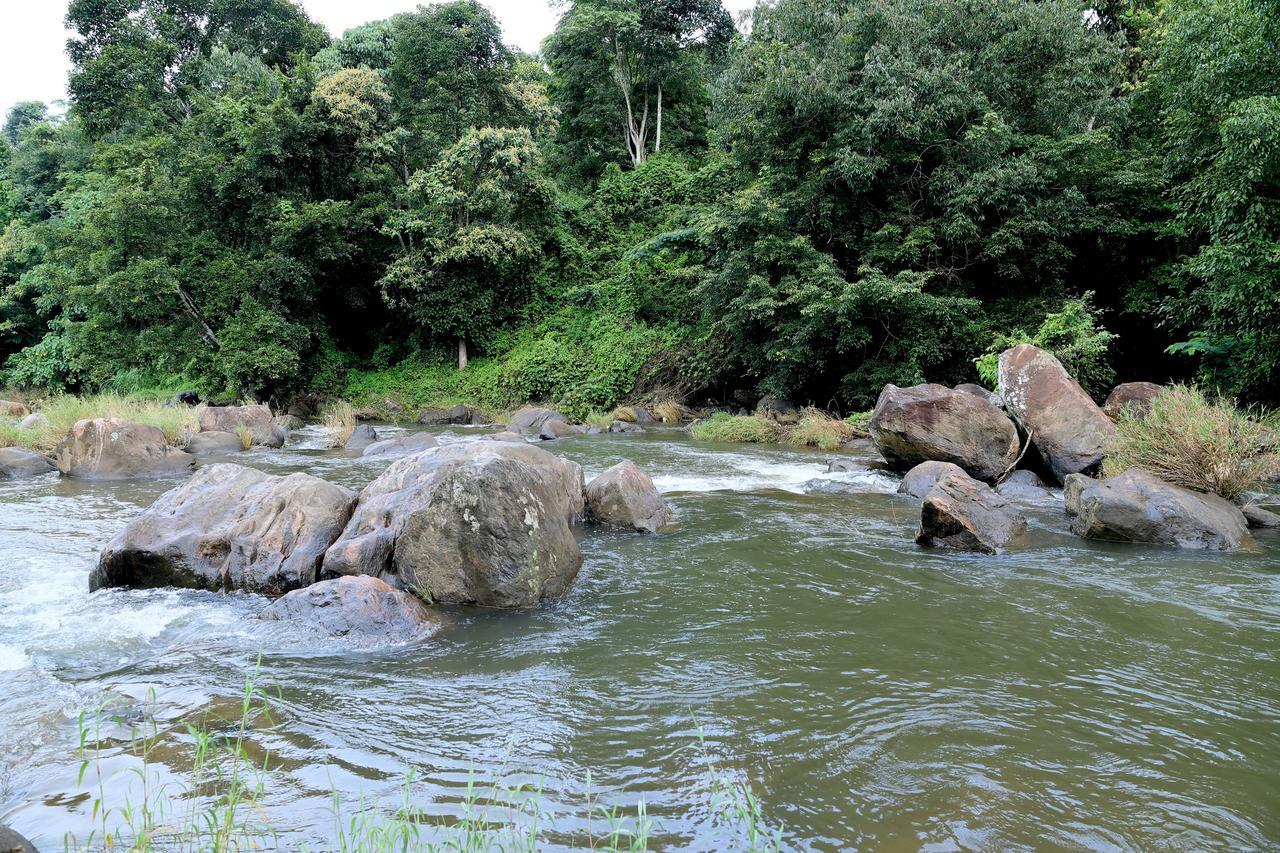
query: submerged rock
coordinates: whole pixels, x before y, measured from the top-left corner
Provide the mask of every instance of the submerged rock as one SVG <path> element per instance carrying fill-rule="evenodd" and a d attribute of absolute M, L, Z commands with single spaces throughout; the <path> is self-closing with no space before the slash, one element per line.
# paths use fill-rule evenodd
<path fill-rule="evenodd" d="M 583 560 L 570 525 L 583 516 L 582 468 L 530 444 L 481 441 L 448 445 L 395 462 L 362 492 L 355 512 L 340 538 L 329 548 L 322 567 L 326 575 L 374 574 L 413 592 L 428 601 L 496 607 L 528 607 L 566 592 Z"/>
<path fill-rule="evenodd" d="M 1089 473 L 1096 469 L 1103 458 L 1105 447 L 1116 427 L 1051 353 L 1027 344 L 1021 344 L 1002 353 L 999 360 L 1000 392 L 1008 411 L 1028 434 L 1032 443 L 1060 483 L 1070 473 Z"/>
<path fill-rule="evenodd" d="M 523 436 L 509 431 L 502 431 L 484 437 L 484 440 L 502 442 L 525 444 L 527 441 Z"/>
<path fill-rule="evenodd" d="M 113 538 L 102 553 L 90 580 L 90 590 L 108 587 L 145 588 L 167 586 L 213 590 L 239 590 L 276 595 L 314 583 L 325 551 L 344 529 L 356 502 L 355 492 L 303 473 L 276 476 L 235 464 L 225 463 L 201 467 L 189 480 L 164 494 Z"/>
<path fill-rule="evenodd" d="M 568 422 L 568 418 L 560 412 L 548 408 L 526 407 L 519 410 L 512 415 L 508 428 L 509 431 L 528 436 L 539 436 L 548 420 Z"/>
<path fill-rule="evenodd" d="M 897 490 L 898 494 L 906 494 L 921 499 L 925 498 L 941 477 L 952 474 L 967 476 L 966 472 L 957 465 L 949 462 L 935 461 L 927 461 L 917 465 L 905 474 Z"/>
<path fill-rule="evenodd" d="M 1003 497 L 986 484 L 965 475 L 949 474 L 940 478 L 924 499 L 916 542 L 921 545 L 943 547 L 994 554 L 1006 549 L 1026 533 L 1027 525 L 1025 518 Z"/>
<path fill-rule="evenodd" d="M 0 448 L 0 479 L 20 479 L 50 473 L 56 470 L 56 466 L 44 455 L 35 451 L 18 448 Z"/>
<path fill-rule="evenodd" d="M 924 384 L 902 389 L 889 383 L 881 392 L 869 424 L 872 440 L 888 463 L 897 470 L 906 470 L 924 461 L 942 461 L 956 464 L 972 476 L 992 482 L 1013 466 L 1018 457 L 1020 446 L 1016 428 L 1006 415 L 981 397 L 935 384 Z"/>
<path fill-rule="evenodd" d="M 1256 505 L 1247 505 L 1242 508 L 1242 512 L 1245 517 L 1249 527 L 1261 529 L 1280 529 L 1280 514 Z"/>
<path fill-rule="evenodd" d="M 1071 524 L 1071 531 L 1082 537 L 1101 540 L 1169 545 L 1193 549 L 1232 550 L 1251 541 L 1246 518 L 1239 508 L 1220 496 L 1200 493 L 1167 483 L 1144 471 L 1135 468 L 1117 476 L 1089 484 L 1080 493 L 1076 515 Z"/>
<path fill-rule="evenodd" d="M 1162 386 L 1149 382 L 1131 382 L 1118 385 L 1110 393 L 1103 406 L 1104 413 L 1113 420 L 1119 420 L 1123 412 L 1127 409 L 1138 419 L 1144 419 L 1149 412 L 1152 400 L 1163 390 Z"/>
<path fill-rule="evenodd" d="M 360 423 L 354 429 L 343 445 L 345 449 L 353 451 L 363 451 L 379 440 L 375 429 L 367 423 Z"/>
<path fill-rule="evenodd" d="M 238 434 L 241 427 L 250 431 L 250 442 L 252 446 L 275 448 L 282 447 L 287 439 L 287 430 L 277 424 L 269 407 L 263 404 L 217 407 L 209 406 L 198 408 L 198 422 L 201 431 L 218 431 Z"/>
<path fill-rule="evenodd" d="M 408 593 L 391 586 L 381 579 L 369 576 L 346 576 L 319 582 L 288 593 L 271 604 L 261 615 L 263 619 L 310 623 L 332 636 L 360 636 L 392 642 L 406 642 L 438 633 L 446 623 L 445 618 Z"/>
<path fill-rule="evenodd" d="M 1016 470 L 1006 479 L 996 487 L 996 492 L 1007 498 L 1031 501 L 1044 501 L 1053 497 L 1048 487 L 1035 472 L 1028 470 Z"/>
<path fill-rule="evenodd" d="M 415 454 L 438 446 L 436 439 L 430 433 L 420 432 L 397 438 L 377 441 L 365 447 L 361 455 L 365 457 L 384 456 L 394 457 Z"/>
<path fill-rule="evenodd" d="M 655 532 L 670 522 L 672 515 L 670 508 L 655 486 L 651 478 L 629 460 L 624 460 L 603 472 L 586 485 L 585 504 L 588 517 L 601 524 L 647 533 Z"/>
<path fill-rule="evenodd" d="M 55 455 L 58 468 L 66 476 L 89 479 L 120 479 L 177 476 L 188 474 L 194 464 L 194 456 L 169 446 L 162 430 L 157 427 L 114 418 L 106 419 L 79 420 L 56 448 Z"/>
<path fill-rule="evenodd" d="M 218 431 L 199 432 L 192 436 L 185 447 L 187 452 L 198 456 L 216 454 L 221 455 L 240 452 L 244 450 L 241 437 L 234 433 Z"/>

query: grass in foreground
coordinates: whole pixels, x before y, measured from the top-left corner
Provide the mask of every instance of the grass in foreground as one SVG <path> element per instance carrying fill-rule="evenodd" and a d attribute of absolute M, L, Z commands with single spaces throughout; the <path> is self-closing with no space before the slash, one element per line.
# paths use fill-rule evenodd
<path fill-rule="evenodd" d="M 197 418 L 193 409 L 185 406 L 166 407 L 161 401 L 111 393 L 87 396 L 62 395 L 35 402 L 32 409 L 45 415 L 48 420 L 48 426 L 25 430 L 14 423 L 0 423 L 0 446 L 14 446 L 47 452 L 51 451 L 78 420 L 93 418 L 118 418 L 159 427 L 165 434 L 166 440 L 171 446 L 183 444 L 188 433 L 197 431 Z"/>
<path fill-rule="evenodd" d="M 1141 468 L 1165 481 L 1197 491 L 1215 493 L 1231 500 L 1262 487 L 1266 481 L 1280 473 L 1280 449 L 1277 434 L 1225 399 L 1209 399 L 1202 390 L 1184 385 L 1173 385 L 1155 397 L 1145 418 L 1127 409 L 1117 424 L 1117 433 L 1108 448 L 1103 467 L 1104 476 L 1114 476 L 1134 467 Z"/>
<path fill-rule="evenodd" d="M 193 753 L 191 774 L 178 791 L 163 784 L 155 759 L 161 736 L 154 722 L 132 729 L 130 750 L 140 761 L 136 800 L 113 801 L 110 792 L 122 788 L 104 778 L 99 744 L 104 742 L 105 706 L 80 717 L 80 766 L 77 785 L 91 780 L 94 829 L 86 839 L 68 835 L 64 840 L 66 850 L 95 849 L 142 851 L 212 851 L 218 853 L 249 849 L 285 849 L 265 810 L 265 799 L 274 780 L 269 754 L 254 741 L 257 729 L 273 727 L 269 697 L 259 686 L 261 660 L 245 678 L 237 721 L 207 719 L 186 727 Z M 415 805 L 415 780 L 411 772 L 406 775 L 400 807 L 392 810 L 344 802 L 338 791 L 332 792 L 335 849 L 343 851 L 459 851 L 537 851 L 548 839 L 577 848 L 604 851 L 648 851 L 654 826 L 641 799 L 632 813 L 599 802 L 588 775 L 584 830 L 569 834 L 558 831 L 542 803 L 542 788 L 525 784 L 509 786 L 498 780 L 483 786 L 470 777 L 456 816 L 443 818 L 427 814 Z M 699 745 L 708 770 L 707 796 L 716 827 L 726 835 L 730 849 L 773 852 L 781 848 L 782 832 L 767 826 L 760 803 L 746 783 L 719 769 L 709 760 L 699 729 Z"/>

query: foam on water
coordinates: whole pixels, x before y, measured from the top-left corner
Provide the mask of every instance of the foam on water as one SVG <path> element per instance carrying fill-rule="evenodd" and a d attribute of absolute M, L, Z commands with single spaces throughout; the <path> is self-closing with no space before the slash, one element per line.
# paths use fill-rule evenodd
<path fill-rule="evenodd" d="M 659 491 L 666 493 L 731 491 L 746 492 L 778 490 L 799 494 L 808 494 L 837 491 L 891 493 L 896 490 L 897 482 L 893 477 L 878 471 L 856 471 L 828 472 L 824 464 L 817 462 L 770 462 L 753 456 L 734 454 L 718 454 L 714 468 L 703 471 L 657 473 L 652 478 Z"/>

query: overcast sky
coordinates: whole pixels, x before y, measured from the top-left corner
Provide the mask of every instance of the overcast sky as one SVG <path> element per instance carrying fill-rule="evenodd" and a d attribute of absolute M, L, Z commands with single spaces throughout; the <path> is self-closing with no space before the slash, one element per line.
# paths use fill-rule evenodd
<path fill-rule="evenodd" d="M 63 28 L 67 0 L 0 0 L 0 120 L 14 103 L 24 100 L 41 100 L 49 102 L 66 98 L 66 80 L 69 66 L 65 54 L 65 43 L 69 35 Z M 525 50 L 535 50 L 554 26 L 556 16 L 547 0 L 482 0 L 500 19 L 508 43 Z M 415 8 L 421 0 L 301 0 L 312 19 L 320 20 L 334 37 L 353 26 Z M 735 14 L 754 5 L 754 0 L 725 0 L 726 7 Z"/>

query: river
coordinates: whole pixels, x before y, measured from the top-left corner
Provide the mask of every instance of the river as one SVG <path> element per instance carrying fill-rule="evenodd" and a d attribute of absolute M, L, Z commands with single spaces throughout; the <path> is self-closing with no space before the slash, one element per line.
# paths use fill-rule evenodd
<path fill-rule="evenodd" d="M 653 537 L 582 529 L 583 570 L 568 596 L 536 612 L 450 611 L 454 624 L 436 639 L 403 648 L 370 648 L 257 618 L 263 598 L 171 590 L 87 592 L 88 572 L 104 542 L 172 482 L 86 483 L 50 477 L 0 484 L 0 816 L 46 850 L 89 835 L 95 774 L 116 794 L 137 782 L 124 734 L 103 738 L 95 768 L 77 785 L 79 714 L 105 704 L 112 714 L 154 724 L 159 734 L 152 762 L 167 783 L 179 787 L 191 753 L 185 725 L 207 714 L 235 719 L 245 677 L 261 655 L 260 682 L 274 693 L 272 720 L 252 737 L 272 768 L 262 806 L 281 848 L 334 846 L 334 790 L 344 803 L 397 806 L 410 770 L 414 803 L 428 815 L 457 815 L 470 779 L 540 786 L 549 846 L 566 845 L 584 828 L 585 797 L 631 809 L 644 800 L 654 849 L 719 850 L 729 843 L 705 793 L 717 774 L 750 785 L 787 850 L 1136 849 L 1276 848 L 1280 833 L 1280 535 L 1260 535 L 1261 550 L 1229 555 L 1089 543 L 1067 534 L 1059 501 L 1024 507 L 1031 524 L 1029 547 L 998 558 L 923 550 L 912 544 L 919 503 L 894 494 L 896 479 L 876 471 L 825 474 L 831 453 L 694 442 L 678 431 L 575 437 L 545 445 L 595 474 L 626 456 L 650 473 L 677 513 L 673 528 Z M 287 449 L 244 453 L 235 460 L 274 472 L 304 471 L 359 489 L 388 465 L 324 450 L 314 429 Z M 472 441 L 479 433 L 459 428 L 442 439 Z"/>

